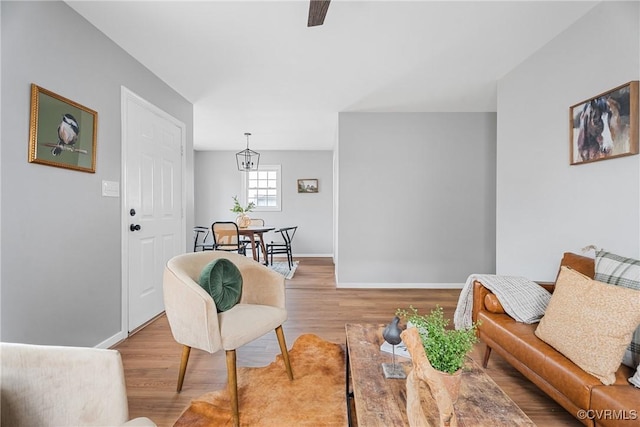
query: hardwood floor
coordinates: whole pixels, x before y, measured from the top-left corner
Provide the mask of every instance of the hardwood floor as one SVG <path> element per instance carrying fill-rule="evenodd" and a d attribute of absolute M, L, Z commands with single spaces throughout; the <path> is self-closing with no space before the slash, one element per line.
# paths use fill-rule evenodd
<path fill-rule="evenodd" d="M 412 305 L 422 312 L 427 312 L 437 304 L 443 306 L 446 316 L 452 319 L 460 290 L 384 290 L 336 289 L 333 264 L 330 258 L 299 258 L 300 263 L 293 279 L 287 281 L 287 306 L 289 317 L 283 328 L 289 349 L 298 336 L 305 333 L 313 333 L 329 341 L 343 344 L 345 340 L 344 323 L 389 323 L 397 308 Z M 226 387 L 226 369 L 224 352 L 210 354 L 196 349 L 192 350 L 182 392 L 175 393 L 182 347 L 173 340 L 166 317 L 162 315 L 142 329 L 114 347 L 122 353 L 131 417 L 147 416 L 160 426 L 171 426 L 192 400 L 206 393 Z M 494 380 L 538 426 L 582 426 L 579 422 L 504 361 L 499 355 L 493 353 L 486 371 Z M 272 362 L 279 351 L 275 333 L 271 333 L 237 350 L 237 366 L 264 366 Z M 485 345 L 479 342 L 472 353 L 474 360 L 481 361 Z"/>

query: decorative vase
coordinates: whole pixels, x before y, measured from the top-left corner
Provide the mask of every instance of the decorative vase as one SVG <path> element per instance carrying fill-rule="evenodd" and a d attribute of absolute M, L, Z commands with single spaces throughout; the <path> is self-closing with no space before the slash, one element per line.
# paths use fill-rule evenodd
<path fill-rule="evenodd" d="M 452 374 L 434 369 L 435 372 L 439 375 L 442 380 L 445 387 L 454 405 L 457 402 L 459 394 L 460 387 L 462 376 L 462 368 Z M 426 334 L 423 328 L 420 328 L 414 325 L 409 321 L 407 324 L 407 328 L 415 328 L 422 333 Z M 422 350 L 424 351 L 424 347 Z"/>
<path fill-rule="evenodd" d="M 454 405 L 457 402 L 459 395 L 460 388 L 462 376 L 462 369 L 460 369 L 452 374 L 445 372 L 440 371 L 436 371 L 440 376 L 449 395 Z"/>
<path fill-rule="evenodd" d="M 438 409 L 441 426 L 448 425 L 457 426 L 457 417 L 455 412 L 454 403 L 458 396 L 455 390 L 449 391 L 448 381 L 457 375 L 461 380 L 461 369 L 452 375 L 436 370 L 429 361 L 424 348 L 417 328 L 408 328 L 401 333 L 401 337 L 411 355 L 413 368 L 408 375 L 406 388 L 407 414 L 410 426 L 421 426 L 429 424 L 422 409 L 422 400 L 420 396 L 420 383 L 426 383 Z"/>
<path fill-rule="evenodd" d="M 236 220 L 236 224 L 241 228 L 247 228 L 251 223 L 251 218 L 247 215 L 245 213 L 241 213 L 237 216 Z"/>

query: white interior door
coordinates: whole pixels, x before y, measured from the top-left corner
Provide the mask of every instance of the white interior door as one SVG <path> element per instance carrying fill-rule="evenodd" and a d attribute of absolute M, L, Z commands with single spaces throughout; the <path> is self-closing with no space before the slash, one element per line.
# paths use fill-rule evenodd
<path fill-rule="evenodd" d="M 164 311 L 162 285 L 162 273 L 167 260 L 177 254 L 185 252 L 183 197 L 184 168 L 183 155 L 185 128 L 183 124 L 123 87 L 122 93 L 123 115 L 124 196 L 123 201 L 123 224 L 124 228 L 123 249 L 123 281 L 126 288 L 123 292 L 123 314 L 127 311 L 127 319 L 122 321 L 130 332 Z"/>

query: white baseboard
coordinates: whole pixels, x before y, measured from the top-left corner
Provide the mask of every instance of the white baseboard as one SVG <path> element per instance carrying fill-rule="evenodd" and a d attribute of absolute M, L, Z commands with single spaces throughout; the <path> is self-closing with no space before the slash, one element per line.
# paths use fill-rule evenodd
<path fill-rule="evenodd" d="M 299 258 L 333 258 L 333 254 L 300 254 L 294 253 L 293 256 L 294 259 Z M 286 254 L 277 254 L 273 256 L 275 257 L 273 258 L 286 258 Z M 251 256 L 251 252 L 247 250 L 247 256 Z"/>
<path fill-rule="evenodd" d="M 336 287 L 341 288 L 375 289 L 462 289 L 465 283 L 365 283 L 343 282 L 338 282 Z"/>
<path fill-rule="evenodd" d="M 333 254 L 295 254 L 294 252 L 293 256 L 294 258 L 317 257 L 333 257 Z"/>
<path fill-rule="evenodd" d="M 96 345 L 95 348 L 107 349 L 112 347 L 113 346 L 128 337 L 127 336 L 122 330 L 111 337 Z"/>

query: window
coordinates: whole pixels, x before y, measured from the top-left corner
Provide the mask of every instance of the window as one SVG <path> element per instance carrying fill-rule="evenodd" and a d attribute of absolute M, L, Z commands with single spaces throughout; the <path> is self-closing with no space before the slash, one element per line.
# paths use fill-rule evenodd
<path fill-rule="evenodd" d="M 260 165 L 259 170 L 244 173 L 243 184 L 247 204 L 253 202 L 255 205 L 254 211 L 281 211 L 281 165 Z"/>

